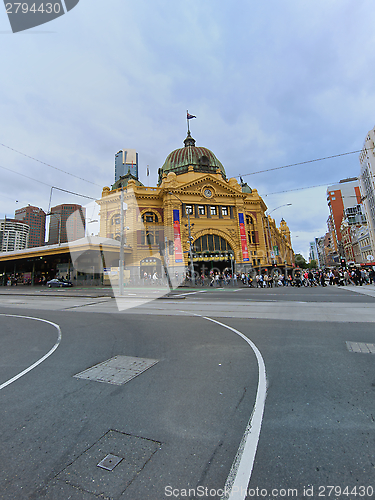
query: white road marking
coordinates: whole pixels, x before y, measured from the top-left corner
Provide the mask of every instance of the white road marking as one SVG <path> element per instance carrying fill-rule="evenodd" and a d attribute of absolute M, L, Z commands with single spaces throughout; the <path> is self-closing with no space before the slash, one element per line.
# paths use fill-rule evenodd
<path fill-rule="evenodd" d="M 176 295 L 173 296 L 177 297 L 184 296 L 194 294 L 200 293 L 204 293 L 208 291 L 206 290 L 199 290 L 201 291 L 187 292 L 182 294 Z"/>
<path fill-rule="evenodd" d="M 58 337 L 57 341 L 50 351 L 41 358 L 26 369 L 21 372 L 17 375 L 0 385 L 0 390 L 4 388 L 20 378 L 29 372 L 40 364 L 52 354 L 56 350 L 60 343 L 62 338 L 61 330 L 59 325 L 44 319 L 32 317 L 18 315 L 4 314 L 0 314 L 0 316 L 19 318 L 27 319 L 32 320 L 43 322 L 51 325 L 57 329 L 58 333 Z"/>
<path fill-rule="evenodd" d="M 246 498 L 248 487 L 252 472 L 256 453 L 259 439 L 263 416 L 267 390 L 267 384 L 265 364 L 262 355 L 254 343 L 239 331 L 225 324 L 213 319 L 203 316 L 204 319 L 215 323 L 234 332 L 247 342 L 253 350 L 256 356 L 258 364 L 258 385 L 256 399 L 254 407 L 230 471 L 225 486 L 225 491 L 230 492 L 229 495 L 224 496 L 222 500 L 242 500 Z"/>

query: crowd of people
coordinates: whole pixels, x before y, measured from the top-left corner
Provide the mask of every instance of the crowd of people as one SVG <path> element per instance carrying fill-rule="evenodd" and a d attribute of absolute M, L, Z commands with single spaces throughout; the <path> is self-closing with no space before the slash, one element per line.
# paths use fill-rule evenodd
<path fill-rule="evenodd" d="M 254 270 L 251 272 L 234 273 L 232 277 L 231 271 L 211 271 L 208 275 L 203 273 L 201 274 L 196 273 L 195 282 L 197 285 L 214 287 L 235 286 L 239 285 L 256 288 L 268 288 L 284 286 L 308 287 L 321 286 L 323 287 L 336 285 L 341 286 L 352 285 L 359 286 L 375 283 L 375 270 L 372 268 L 368 269 L 356 267 L 351 268 L 315 269 L 309 269 L 305 270 L 297 268 L 289 272 L 283 274 L 280 270 Z M 188 272 L 185 281 L 186 284 L 192 283 Z"/>

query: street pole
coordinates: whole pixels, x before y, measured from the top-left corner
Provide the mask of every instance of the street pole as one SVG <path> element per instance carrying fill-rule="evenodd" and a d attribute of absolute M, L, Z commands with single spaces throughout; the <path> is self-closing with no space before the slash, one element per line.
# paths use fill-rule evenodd
<path fill-rule="evenodd" d="M 62 214 L 60 214 L 52 212 L 48 212 L 47 211 L 46 216 L 54 216 L 58 218 L 58 246 L 61 246 L 61 228 Z"/>
<path fill-rule="evenodd" d="M 267 211 L 266 214 L 267 218 L 268 228 L 270 243 L 270 252 L 271 252 L 274 252 L 272 242 L 272 235 L 270 230 L 269 219 L 269 215 L 274 211 L 279 209 L 280 208 L 293 205 L 291 204 L 293 203 L 288 203 L 277 207 L 267 214 Z M 271 257 L 271 253 L 270 253 L 270 257 L 272 258 L 272 264 L 275 263 L 276 263 L 276 259 L 274 258 Z"/>
<path fill-rule="evenodd" d="M 58 221 L 59 225 L 58 240 L 58 244 L 60 247 L 61 243 L 61 222 L 62 214 L 59 214 L 59 223 Z"/>
<path fill-rule="evenodd" d="M 190 209 L 188 212 L 188 229 L 189 241 L 189 245 L 190 265 L 190 270 L 191 274 L 192 284 L 195 285 L 195 275 L 193 261 L 192 251 L 191 234 L 190 215 Z"/>
<path fill-rule="evenodd" d="M 232 277 L 232 286 L 234 286 L 234 273 L 233 256 L 232 253 L 230 257 L 231 261 L 231 265 Z"/>
<path fill-rule="evenodd" d="M 123 296 L 124 292 L 124 278 L 123 274 L 124 272 L 124 218 L 123 201 L 124 197 L 123 192 L 123 186 L 121 186 L 120 207 L 121 221 L 120 232 L 121 230 L 120 237 L 120 249 L 119 272 L 119 288 L 120 296 Z"/>
<path fill-rule="evenodd" d="M 272 242 L 272 237 L 270 229 L 269 220 L 269 213 L 267 216 L 268 231 L 269 237 L 269 243 L 270 247 L 269 254 L 270 258 L 269 259 L 271 264 L 273 264 L 272 253 L 273 249 Z"/>
<path fill-rule="evenodd" d="M 190 213 L 190 211 L 187 212 L 188 218 L 188 230 L 189 244 L 190 268 L 190 269 L 192 284 L 195 285 L 195 274 L 194 269 L 192 252 L 191 235 Z M 181 199 L 174 193 L 170 191 L 169 190 L 169 194 L 175 196 L 181 203 L 183 207 L 183 203 Z"/>
<path fill-rule="evenodd" d="M 317 260 L 318 266 L 319 270 L 321 266 L 320 267 L 320 262 L 318 250 L 317 243 L 317 237 L 316 239 L 315 237 L 314 242 L 316 253 Z"/>

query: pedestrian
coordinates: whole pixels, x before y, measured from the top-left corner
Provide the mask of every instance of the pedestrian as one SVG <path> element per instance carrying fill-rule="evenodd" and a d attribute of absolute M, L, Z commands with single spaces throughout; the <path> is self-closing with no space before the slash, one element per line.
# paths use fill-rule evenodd
<path fill-rule="evenodd" d="M 328 276 L 329 278 L 329 283 L 331 287 L 333 284 L 334 279 L 334 275 L 331 269 Z"/>

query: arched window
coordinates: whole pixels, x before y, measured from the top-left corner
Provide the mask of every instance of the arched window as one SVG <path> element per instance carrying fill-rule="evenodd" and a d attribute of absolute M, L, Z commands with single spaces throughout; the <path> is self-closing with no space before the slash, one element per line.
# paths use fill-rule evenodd
<path fill-rule="evenodd" d="M 142 222 L 147 223 L 158 223 L 158 217 L 155 213 L 151 212 L 147 212 L 143 214 L 142 215 Z"/>
<path fill-rule="evenodd" d="M 232 249 L 228 242 L 225 239 L 218 235 L 212 235 L 208 234 L 202 236 L 195 241 L 193 245 L 194 251 L 198 253 L 207 252 L 232 252 Z"/>
<path fill-rule="evenodd" d="M 114 216 L 113 214 L 111 221 L 111 225 L 117 225 L 121 224 L 121 215 L 119 214 L 115 214 Z"/>
<path fill-rule="evenodd" d="M 201 166 L 204 167 L 209 167 L 209 158 L 207 156 L 203 155 L 204 156 L 200 157 L 199 161 Z"/>

